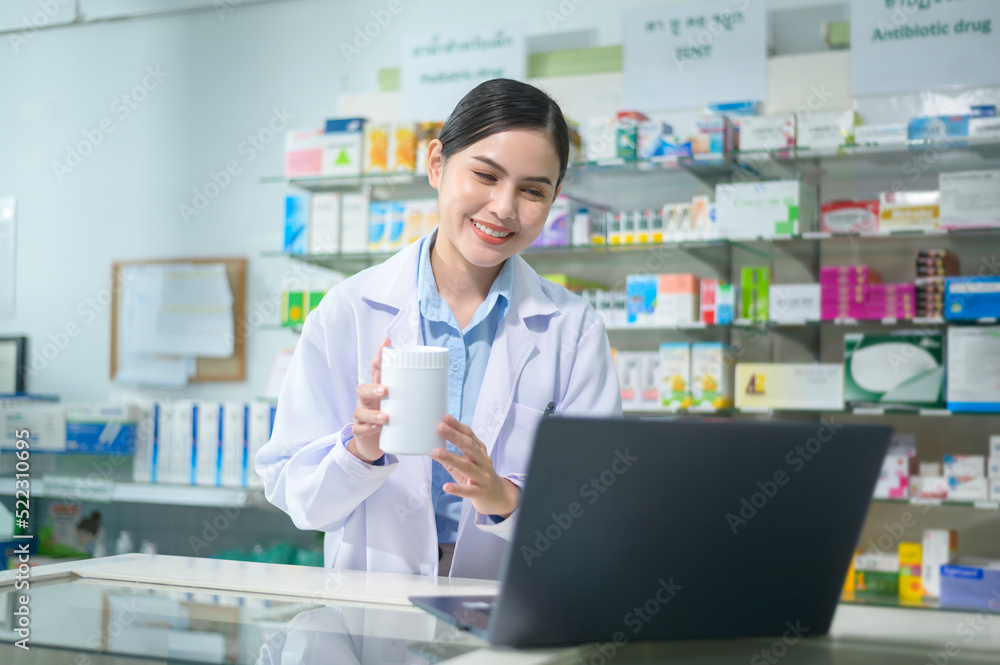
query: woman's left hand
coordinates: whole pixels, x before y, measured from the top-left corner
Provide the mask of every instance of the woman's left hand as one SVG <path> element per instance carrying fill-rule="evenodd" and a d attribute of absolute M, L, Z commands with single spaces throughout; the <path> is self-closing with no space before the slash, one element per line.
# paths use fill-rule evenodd
<path fill-rule="evenodd" d="M 469 499 L 479 514 L 497 515 L 505 519 L 517 509 L 522 494 L 518 487 L 495 472 L 492 461 L 486 451 L 486 446 L 473 432 L 470 428 L 450 415 L 446 415 L 444 421 L 438 425 L 439 435 L 459 448 L 462 454 L 453 453 L 441 448 L 436 449 L 431 456 L 448 470 L 455 482 L 445 483 L 442 488 L 447 493 Z"/>

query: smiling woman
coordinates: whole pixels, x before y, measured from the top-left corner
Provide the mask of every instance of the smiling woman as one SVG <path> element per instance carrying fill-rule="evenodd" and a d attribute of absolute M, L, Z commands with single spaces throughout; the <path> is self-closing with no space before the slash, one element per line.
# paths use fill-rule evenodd
<path fill-rule="evenodd" d="M 255 459 L 268 500 L 289 513 L 299 528 L 325 530 L 327 567 L 496 579 L 506 541 L 512 537 L 536 428 L 544 412 L 586 415 L 621 415 L 620 393 L 607 336 L 601 320 L 583 299 L 539 277 L 518 254 L 540 235 L 567 168 L 569 144 L 567 127 L 557 103 L 536 87 L 508 79 L 494 79 L 477 86 L 462 99 L 427 152 L 429 182 L 439 193 L 440 227 L 387 261 L 339 283 L 307 319 L 280 394 L 272 437 Z M 448 412 L 436 427 L 443 443 L 430 457 L 388 454 L 379 447 L 382 427 L 393 427 L 381 404 L 390 389 L 381 383 L 382 348 L 426 345 L 448 348 Z"/>

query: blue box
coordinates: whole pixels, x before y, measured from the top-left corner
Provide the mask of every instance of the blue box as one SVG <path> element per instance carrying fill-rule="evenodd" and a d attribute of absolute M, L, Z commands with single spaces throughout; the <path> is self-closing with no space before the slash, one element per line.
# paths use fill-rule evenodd
<path fill-rule="evenodd" d="M 957 115 L 955 116 L 935 116 L 911 118 L 908 125 L 908 140 L 946 139 L 953 138 L 967 138 L 969 134 L 969 115 Z"/>
<path fill-rule="evenodd" d="M 658 275 L 626 275 L 626 308 L 628 324 L 652 324 L 656 302 L 658 283 Z"/>
<path fill-rule="evenodd" d="M 738 102 L 714 103 L 707 104 L 706 113 L 714 115 L 745 116 L 755 116 L 758 114 L 760 103 L 756 101 L 736 101 Z"/>
<path fill-rule="evenodd" d="M 364 118 L 335 118 L 333 119 L 327 119 L 325 123 L 325 133 L 329 134 L 334 133 L 362 133 L 365 120 Z"/>
<path fill-rule="evenodd" d="M 996 117 L 996 106 L 991 104 L 992 105 L 979 105 L 970 107 L 970 117 Z"/>
<path fill-rule="evenodd" d="M 71 453 L 132 455 L 135 451 L 138 413 L 134 408 L 122 405 L 88 406 L 68 407 L 66 414 L 66 452 Z"/>
<path fill-rule="evenodd" d="M 944 308 L 945 318 L 949 320 L 977 320 L 985 318 L 1000 318 L 1000 276 L 970 277 L 950 277 L 945 279 Z"/>
<path fill-rule="evenodd" d="M 287 254 L 306 254 L 308 245 L 308 225 L 310 204 L 309 195 L 286 195 L 283 252 Z"/>
<path fill-rule="evenodd" d="M 940 603 L 942 607 L 957 607 L 975 609 L 987 609 L 995 612 L 1000 611 L 1000 568 L 995 568 L 953 565 L 942 565 L 941 570 Z"/>

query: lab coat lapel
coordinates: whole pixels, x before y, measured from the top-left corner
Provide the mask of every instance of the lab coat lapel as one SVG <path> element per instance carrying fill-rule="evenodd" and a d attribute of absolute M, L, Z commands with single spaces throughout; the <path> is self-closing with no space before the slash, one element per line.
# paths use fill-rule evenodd
<path fill-rule="evenodd" d="M 513 264 L 513 281 L 510 308 L 498 327 L 490 353 L 474 420 L 474 430 L 482 439 L 491 455 L 501 427 L 506 420 L 512 404 L 516 387 L 527 361 L 539 349 L 524 319 L 534 316 L 550 316 L 557 313 L 557 308 L 540 287 L 540 278 L 520 256 L 516 255 L 509 259 Z"/>

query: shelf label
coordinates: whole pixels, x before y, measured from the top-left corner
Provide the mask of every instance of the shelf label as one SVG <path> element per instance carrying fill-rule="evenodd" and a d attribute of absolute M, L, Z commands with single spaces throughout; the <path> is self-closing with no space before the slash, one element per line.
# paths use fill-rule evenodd
<path fill-rule="evenodd" d="M 642 8 L 623 12 L 623 40 L 624 108 L 655 109 L 665 110 L 694 107 L 732 100 L 760 101 L 766 99 L 766 17 L 764 0 L 714 0 Z"/>
<path fill-rule="evenodd" d="M 114 490 L 114 482 L 109 479 L 56 476 L 47 475 L 42 478 L 44 486 L 43 495 L 47 497 L 104 502 L 112 502 Z"/>
<path fill-rule="evenodd" d="M 996 510 L 1000 509 L 1000 502 L 992 501 L 977 501 L 973 503 L 974 507 L 978 509 Z"/>
<path fill-rule="evenodd" d="M 910 504 L 914 505 L 942 506 L 942 500 L 938 499 L 912 498 L 910 500 Z"/>
<path fill-rule="evenodd" d="M 402 40 L 402 59 L 400 71 L 401 111 L 404 120 L 422 121 L 428 118 L 445 118 L 449 116 L 460 99 L 469 91 L 483 81 L 495 78 L 510 78 L 524 81 L 527 77 L 527 55 L 525 26 L 520 23 L 472 29 L 456 29 L 427 33 L 405 34 Z"/>
<path fill-rule="evenodd" d="M 977 87 L 1000 83 L 1000 68 L 996 68 L 996 58 L 984 55 L 1000 53 L 1000 33 L 993 29 L 1000 20 L 1000 4 L 994 0 L 964 0 L 960 2 L 932 2 L 928 0 L 852 0 L 850 6 L 851 81 L 853 95 L 879 95 L 941 87 Z"/>
<path fill-rule="evenodd" d="M 918 413 L 922 416 L 926 416 L 947 417 L 952 415 L 951 411 L 947 409 L 920 409 Z"/>

